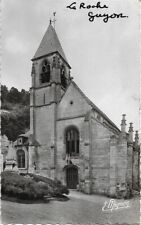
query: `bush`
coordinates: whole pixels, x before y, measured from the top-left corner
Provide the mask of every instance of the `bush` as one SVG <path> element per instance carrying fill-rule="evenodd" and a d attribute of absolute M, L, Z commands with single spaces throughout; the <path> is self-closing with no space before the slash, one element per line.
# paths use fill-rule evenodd
<path fill-rule="evenodd" d="M 43 182 L 47 184 L 48 185 L 48 189 L 50 193 L 49 194 L 53 196 L 59 196 L 65 194 L 67 194 L 68 196 L 69 192 L 69 191 L 66 186 L 62 185 L 61 181 L 55 180 L 56 181 L 49 179 L 49 178 L 34 174 L 29 174 L 29 176 L 33 178 L 34 181 L 39 182 Z"/>
<path fill-rule="evenodd" d="M 67 188 L 61 184 L 61 182 L 52 180 L 44 177 L 33 174 L 28 174 L 28 176 L 23 176 L 16 173 L 3 171 L 1 175 L 1 184 L 2 182 L 1 190 L 2 196 L 5 195 L 11 197 L 15 197 L 19 199 L 30 200 L 34 200 L 43 199 L 45 195 L 46 196 L 60 196 L 64 194 L 68 194 L 69 192 Z"/>
<path fill-rule="evenodd" d="M 28 199 L 32 200 L 37 199 L 43 199 L 44 195 L 46 195 L 48 192 L 48 188 L 47 184 L 42 185 L 39 183 L 38 183 L 31 179 L 33 178 L 28 179 L 18 174 L 10 172 L 2 172 L 2 178 L 1 183 L 2 181 L 2 186 L 1 190 L 2 194 L 6 195 L 10 197 L 16 197 L 20 199 Z"/>

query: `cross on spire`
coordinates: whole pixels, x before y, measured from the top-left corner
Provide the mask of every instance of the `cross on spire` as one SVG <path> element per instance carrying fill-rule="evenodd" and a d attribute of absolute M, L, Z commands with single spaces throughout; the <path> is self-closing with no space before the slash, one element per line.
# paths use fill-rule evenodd
<path fill-rule="evenodd" d="M 53 16 L 54 16 L 53 20 L 50 19 L 50 24 L 54 23 L 53 24 L 55 30 L 55 26 L 56 18 L 55 19 L 56 12 L 53 12 Z"/>

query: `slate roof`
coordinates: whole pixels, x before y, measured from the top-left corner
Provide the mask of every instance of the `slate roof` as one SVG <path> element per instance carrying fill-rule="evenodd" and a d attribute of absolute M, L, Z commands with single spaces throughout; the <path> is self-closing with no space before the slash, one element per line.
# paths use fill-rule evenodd
<path fill-rule="evenodd" d="M 27 131 L 27 132 L 19 135 L 18 137 L 27 137 L 28 138 L 31 134 L 30 130 Z"/>
<path fill-rule="evenodd" d="M 24 134 L 21 134 L 17 137 L 26 137 L 28 139 L 27 142 L 24 143 L 28 145 L 30 141 L 30 145 L 39 146 L 40 146 L 39 142 L 34 138 L 33 134 L 31 134 L 30 130 L 28 131 Z"/>
<path fill-rule="evenodd" d="M 55 30 L 51 24 L 50 24 L 40 44 L 32 60 L 34 60 L 46 55 L 48 55 L 52 53 L 58 52 L 60 56 L 64 59 L 65 62 L 69 65 L 64 52 L 57 35 Z"/>

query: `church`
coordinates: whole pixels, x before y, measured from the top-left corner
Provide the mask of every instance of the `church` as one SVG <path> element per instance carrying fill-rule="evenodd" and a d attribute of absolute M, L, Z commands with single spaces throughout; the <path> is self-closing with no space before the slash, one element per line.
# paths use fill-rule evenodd
<path fill-rule="evenodd" d="M 139 158 L 140 152 L 138 131 L 133 137 L 133 127 L 131 122 L 127 133 L 126 128 L 126 115 L 123 114 L 121 122 L 121 130 L 93 103 L 88 98 L 81 90 L 70 75 L 70 71 L 71 67 L 66 57 L 55 30 L 50 21 L 50 23 L 47 30 L 32 60 L 32 71 L 31 73 L 32 85 L 30 89 L 30 131 L 20 135 L 14 145 L 17 164 L 18 168 L 21 173 L 36 173 L 50 178 L 59 180 L 70 189 L 77 189 L 87 194 L 96 193 L 114 196 L 116 192 L 117 185 L 126 190 L 127 185 L 131 189 L 137 190 L 139 186 Z"/>

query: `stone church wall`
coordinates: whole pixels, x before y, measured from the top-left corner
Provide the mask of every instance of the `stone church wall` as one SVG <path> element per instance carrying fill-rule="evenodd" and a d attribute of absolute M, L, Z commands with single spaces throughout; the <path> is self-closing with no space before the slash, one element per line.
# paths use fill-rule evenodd
<path fill-rule="evenodd" d="M 86 135 L 85 128 L 84 117 L 79 117 L 81 118 L 77 118 L 65 120 L 61 120 L 57 121 L 57 170 L 58 174 L 57 176 L 65 185 L 66 183 L 66 181 L 64 168 L 67 164 L 66 158 L 66 154 L 65 135 L 65 131 L 68 127 L 73 126 L 77 128 L 79 132 L 80 142 L 80 148 L 79 156 L 73 157 L 71 157 L 71 159 L 72 163 L 78 167 L 79 179 L 79 184 L 83 182 L 87 177 L 89 180 L 89 172 L 87 175 L 87 168 L 89 171 L 89 146 L 85 145 L 86 142 L 88 138 Z"/>
<path fill-rule="evenodd" d="M 48 177 L 54 179 L 55 177 L 55 173 L 54 156 L 54 149 L 48 148 L 45 146 L 39 146 L 37 147 L 33 146 L 29 146 L 29 172 L 32 173 L 43 175 L 43 176 Z M 36 170 L 35 168 L 36 166 Z"/>
<path fill-rule="evenodd" d="M 61 101 L 59 105 L 58 106 L 58 119 L 65 118 L 72 118 L 76 117 L 85 116 L 85 115 L 91 108 L 91 107 L 82 96 L 78 90 L 74 87 L 74 84 L 70 84 L 67 91 Z"/>
<path fill-rule="evenodd" d="M 54 116 L 55 108 L 55 104 L 53 104 L 51 105 L 46 107 L 46 106 L 36 108 L 35 115 L 35 138 L 38 142 L 42 144 L 42 147 L 47 149 L 54 145 L 54 141 L 55 123 L 55 114 Z M 47 146 L 45 147 L 44 147 L 43 146 Z"/>
<path fill-rule="evenodd" d="M 34 131 L 35 139 L 39 144 L 40 145 L 38 148 L 36 156 L 35 155 L 37 166 L 37 170 L 39 170 L 40 174 L 50 177 L 54 178 L 54 158 L 55 140 L 55 109 L 56 105 L 54 104 L 52 104 L 48 106 L 36 107 L 36 108 L 34 116 L 34 127 L 35 125 Z M 52 171 L 53 169 L 53 172 L 50 171 Z"/>
<path fill-rule="evenodd" d="M 133 177 L 133 143 L 131 144 L 132 143 L 128 144 L 127 153 L 127 182 L 132 189 Z"/>
<path fill-rule="evenodd" d="M 116 179 L 117 177 L 117 183 L 121 184 L 119 185 L 126 184 L 127 180 L 127 165 L 128 167 L 127 162 L 128 162 L 127 149 L 127 139 L 125 135 L 121 133 L 120 137 L 119 137 L 117 153 L 116 161 L 117 163 L 117 174 Z"/>
<path fill-rule="evenodd" d="M 114 197 L 116 192 L 117 178 L 117 161 L 118 149 L 117 145 L 118 147 L 118 139 L 116 135 L 111 135 L 110 140 L 110 150 L 109 165 L 110 163 L 109 168 L 109 182 L 108 195 L 112 197 L 113 195 Z"/>
<path fill-rule="evenodd" d="M 38 90 L 36 90 L 36 94 L 35 103 L 37 106 L 48 104 L 50 104 L 50 102 L 54 102 L 55 100 L 54 91 L 55 93 L 55 88 L 53 84 L 52 83 L 51 87 L 42 88 Z"/>
<path fill-rule="evenodd" d="M 139 159 L 140 159 L 139 149 L 139 145 L 137 149 L 134 149 L 133 154 L 133 189 L 135 190 L 139 190 L 140 180 L 139 173 L 140 169 L 139 171 L 140 167 L 139 169 L 140 165 Z"/>
<path fill-rule="evenodd" d="M 91 139 L 90 143 L 91 153 L 90 152 L 92 159 L 91 164 L 92 170 L 91 174 L 92 178 L 92 193 L 107 193 L 107 191 L 109 187 L 109 178 L 110 158 L 110 136 L 111 132 L 99 122 L 94 119 L 91 119 Z"/>
<path fill-rule="evenodd" d="M 66 179 L 65 170 L 62 169 L 67 165 L 66 158 L 65 132 L 65 131 L 69 126 L 73 126 L 77 128 L 79 132 L 80 142 L 80 151 L 79 156 L 75 157 L 71 157 L 71 159 L 72 163 L 78 167 L 79 185 L 79 189 L 85 192 L 89 192 L 89 190 L 86 190 L 85 183 L 86 180 L 89 181 L 89 172 L 90 168 L 89 161 L 89 125 L 85 120 L 86 113 L 91 109 L 91 107 L 86 101 L 86 100 L 80 93 L 73 83 L 71 83 L 67 91 L 63 97 L 59 105 L 58 104 L 57 115 L 58 119 L 57 120 L 57 161 L 58 168 L 57 169 L 58 173 L 57 177 L 61 179 L 64 184 L 66 184 Z"/>

